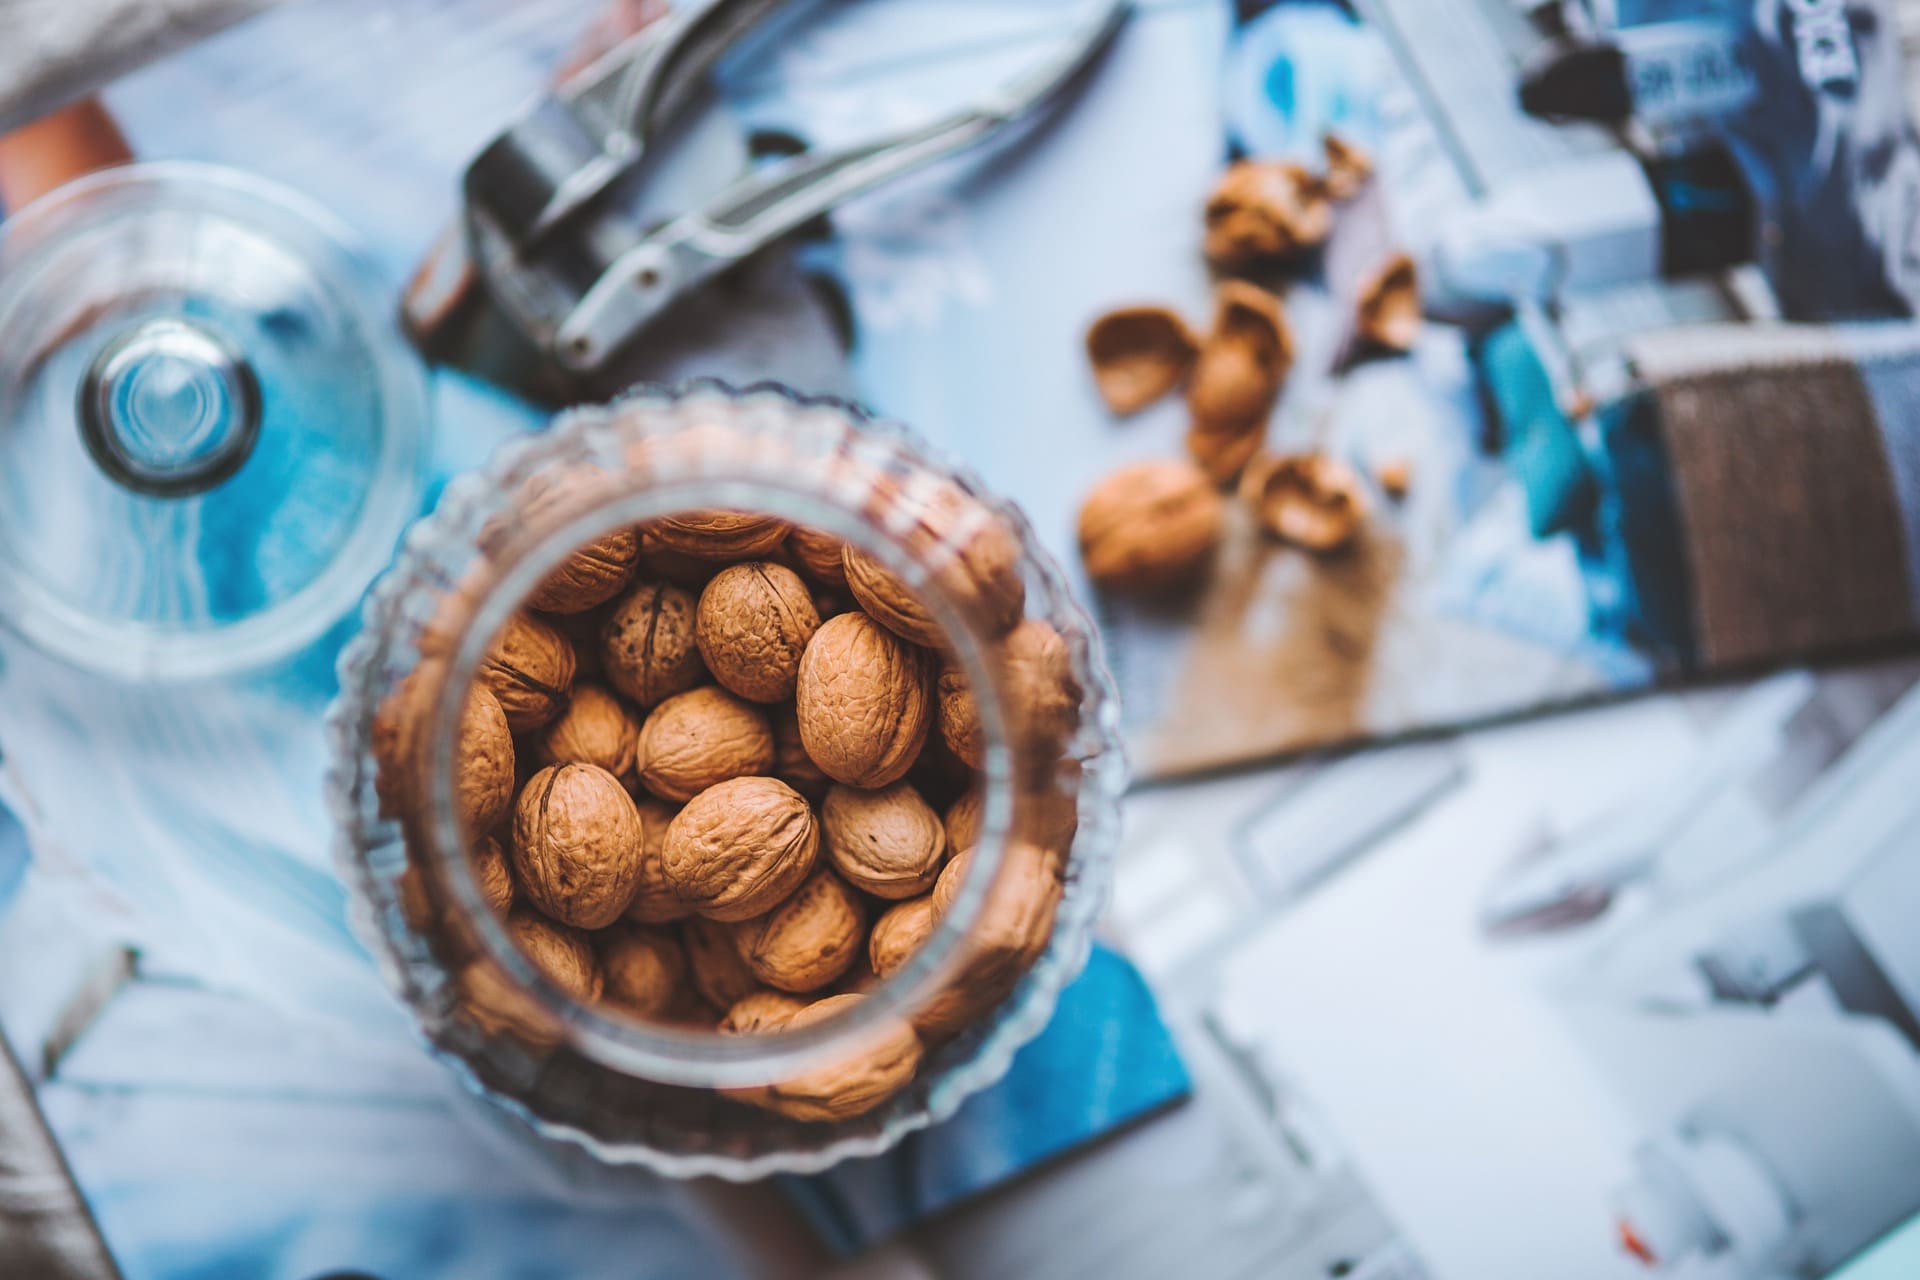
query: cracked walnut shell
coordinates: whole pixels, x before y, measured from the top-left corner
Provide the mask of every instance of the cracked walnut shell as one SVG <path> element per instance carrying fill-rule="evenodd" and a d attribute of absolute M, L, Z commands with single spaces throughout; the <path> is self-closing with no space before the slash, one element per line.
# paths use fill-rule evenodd
<path fill-rule="evenodd" d="M 1199 342 L 1179 314 L 1162 306 L 1137 306 L 1114 310 L 1098 318 L 1087 331 L 1086 348 L 1098 391 L 1112 413 L 1124 416 L 1136 413 L 1172 391 L 1187 376 L 1199 351 Z"/>
<path fill-rule="evenodd" d="M 699 685 L 706 672 L 696 641 L 696 596 L 682 588 L 664 583 L 646 583 L 637 586 L 611 609 L 601 628 L 601 659 L 607 680 L 620 692 L 645 710 Z"/>
<path fill-rule="evenodd" d="M 881 790 L 864 790 L 843 786 L 832 787 L 820 809 L 820 825 L 828 859 L 850 885 L 890 901 L 916 896 L 931 888 L 947 850 L 943 823 L 910 784 L 899 783 Z"/>
<path fill-rule="evenodd" d="M 1401 252 L 1380 265 L 1361 285 L 1357 307 L 1356 336 L 1361 342 L 1381 350 L 1402 353 L 1410 352 L 1417 341 L 1422 322 L 1417 266 L 1411 256 Z"/>
<path fill-rule="evenodd" d="M 560 764 L 539 771 L 526 783 L 514 808 L 513 857 L 517 880 L 530 902 L 557 921 L 584 929 L 598 929 L 621 917 L 631 901 L 640 877 L 643 842 L 642 822 L 629 795 L 614 776 L 594 765 Z"/>
<path fill-rule="evenodd" d="M 1293 258 L 1324 243 L 1332 229 L 1332 208 L 1319 179 L 1295 163 L 1245 160 L 1233 164 L 1219 181 L 1206 206 L 1204 252 L 1208 260 L 1223 270 L 1234 271 Z"/>
<path fill-rule="evenodd" d="M 857 611 L 824 622 L 803 655 L 796 690 L 796 708 L 801 739 L 807 753 L 824 773 L 849 786 L 872 788 L 888 786 L 905 775 L 921 752 L 933 717 L 929 655 Z"/>
<path fill-rule="evenodd" d="M 601 686 L 581 683 L 574 686 L 568 708 L 539 735 L 535 754 L 542 764 L 579 763 L 595 765 L 620 778 L 632 771 L 640 726 L 621 701 Z"/>
<path fill-rule="evenodd" d="M 1272 535 L 1314 553 L 1329 553 L 1345 547 L 1357 536 L 1366 518 L 1369 506 L 1360 476 L 1343 463 L 1323 455 L 1307 454 L 1264 458 L 1248 471 L 1241 495 L 1255 511 L 1263 528 Z"/>
<path fill-rule="evenodd" d="M 889 1018 L 880 1024 L 856 1055 L 830 1066 L 817 1068 L 765 1088 L 732 1091 L 732 1096 L 803 1122 L 834 1123 L 873 1111 L 910 1083 L 918 1069 L 924 1051 L 917 1036 L 907 1022 Z M 866 997 L 849 993 L 818 1000 L 790 1018 L 781 1030 L 796 1030 L 830 1020 Z"/>
<path fill-rule="evenodd" d="M 1293 338 L 1278 297 L 1256 286 L 1232 280 L 1223 282 L 1217 290 L 1213 326 L 1199 353 L 1188 390 L 1188 403 L 1195 433 L 1236 436 L 1265 428 L 1294 360 Z"/>
<path fill-rule="evenodd" d="M 1082 558 L 1089 576 L 1100 586 L 1122 590 L 1154 590 L 1188 582 L 1212 556 L 1222 536 L 1225 504 L 1205 473 L 1189 461 L 1138 462 L 1113 472 L 1090 493 L 1079 512 L 1078 535 Z"/>
<path fill-rule="evenodd" d="M 726 568 L 709 582 L 699 598 L 696 615 L 695 638 L 705 664 L 721 685 L 741 697 L 759 703 L 780 702 L 792 698 L 801 655 L 821 622 L 805 584 L 793 570 L 772 562 L 750 562 Z"/>
<path fill-rule="evenodd" d="M 710 787 L 691 800 L 670 824 L 662 854 L 663 869 L 675 892 L 701 915 L 724 922 L 738 922 L 769 911 L 800 886 L 816 864 L 820 833 L 806 800 L 785 784 L 770 777 L 741 777 Z"/>
<path fill-rule="evenodd" d="M 496 697 L 511 729 L 517 733 L 532 731 L 546 725 L 565 709 L 576 670 L 576 658 L 570 641 L 554 626 L 522 611 L 512 616 L 492 644 L 479 668 L 478 678 Z"/>
<path fill-rule="evenodd" d="M 895 904 L 875 922 L 869 940 L 869 961 L 876 975 L 884 979 L 901 969 L 925 944 L 937 925 L 938 915 L 931 895 L 923 895 Z"/>
<path fill-rule="evenodd" d="M 1372 159 L 1365 150 L 1333 133 L 1327 133 L 1321 138 L 1325 162 L 1320 184 L 1326 195 L 1335 202 L 1345 202 L 1355 197 L 1372 177 L 1374 169 Z"/>
<path fill-rule="evenodd" d="M 826 867 L 817 867 L 799 889 L 767 914 L 737 924 L 735 938 L 740 955 L 756 978 L 772 988 L 795 993 L 813 992 L 833 982 L 848 970 L 863 948 L 866 935 L 866 913 L 859 896 L 842 880 Z"/>
<path fill-rule="evenodd" d="M 686 959 L 678 940 L 669 931 L 628 924 L 610 929 L 601 939 L 599 951 L 600 966 L 604 977 L 604 999 L 622 1009 L 645 1018 L 660 1018 L 669 1013 L 677 1002 L 686 973 Z"/>
<path fill-rule="evenodd" d="M 707 686 L 668 699 L 653 710 L 642 726 L 636 748 L 636 770 L 645 789 L 666 800 L 687 801 L 716 784 L 736 778 L 769 773 L 775 759 L 775 746 L 771 727 L 761 709 L 720 688 Z"/>

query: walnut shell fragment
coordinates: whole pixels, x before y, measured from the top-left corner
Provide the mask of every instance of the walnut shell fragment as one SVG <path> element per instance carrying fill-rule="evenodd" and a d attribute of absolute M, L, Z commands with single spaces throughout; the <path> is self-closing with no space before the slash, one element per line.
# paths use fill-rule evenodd
<path fill-rule="evenodd" d="M 798 574 L 780 564 L 758 561 L 731 566 L 717 575 L 701 593 L 696 615 L 696 642 L 708 668 L 722 685 L 742 698 L 761 703 L 781 702 L 792 697 L 802 653 L 821 623 L 810 594 Z"/>
<path fill-rule="evenodd" d="M 1368 515 L 1369 504 L 1361 478 L 1345 464 L 1324 455 L 1306 454 L 1263 458 L 1247 473 L 1241 495 L 1255 512 L 1263 529 L 1281 540 L 1315 553 L 1329 553 L 1345 547 L 1359 532 Z"/>
<path fill-rule="evenodd" d="M 1218 289 L 1213 328 L 1201 350 L 1187 393 L 1191 422 L 1187 442 L 1190 453 L 1214 481 L 1224 484 L 1236 479 L 1264 439 L 1266 429 L 1295 358 L 1292 336 L 1279 300 L 1267 291 L 1240 281 L 1226 281 Z"/>
<path fill-rule="evenodd" d="M 1099 394 L 1113 413 L 1124 416 L 1138 412 L 1174 390 L 1188 374 L 1199 351 L 1199 342 L 1180 315 L 1166 307 L 1136 306 L 1114 310 L 1094 321 L 1086 336 L 1086 348 Z"/>
<path fill-rule="evenodd" d="M 527 732 L 544 726 L 565 709 L 577 666 L 571 642 L 554 626 L 523 611 L 512 616 L 493 642 L 479 668 L 478 677 L 494 695 L 514 733 Z"/>
<path fill-rule="evenodd" d="M 557 921 L 583 929 L 602 928 L 620 917 L 632 900 L 641 870 L 643 831 L 634 803 L 616 778 L 594 765 L 564 764 L 545 768 L 528 780 L 516 803 L 513 826 L 513 859 L 517 880 L 530 902 Z"/>
<path fill-rule="evenodd" d="M 828 868 L 818 866 L 797 891 L 767 914 L 739 923 L 735 936 L 742 958 L 754 976 L 772 988 L 795 993 L 808 993 L 828 985 L 845 973 L 862 949 L 866 934 L 865 906 L 851 888 Z"/>
<path fill-rule="evenodd" d="M 601 628 L 601 658 L 607 680 L 620 692 L 644 709 L 696 687 L 707 673 L 696 640 L 697 598 L 685 589 L 665 583 L 646 583 L 637 586 L 610 610 Z"/>
<path fill-rule="evenodd" d="M 881 790 L 863 790 L 839 785 L 829 791 L 820 811 L 820 823 L 828 859 L 850 885 L 891 901 L 917 896 L 931 888 L 947 852 L 944 824 L 910 784 L 899 783 Z"/>
<path fill-rule="evenodd" d="M 1206 206 L 1204 252 L 1209 261 L 1223 270 L 1236 271 L 1297 257 L 1325 242 L 1333 227 L 1332 208 L 1320 180 L 1298 164 L 1245 159 L 1232 165 L 1219 181 Z"/>
<path fill-rule="evenodd" d="M 1355 336 L 1360 342 L 1377 349 L 1399 353 L 1410 352 L 1416 344 L 1422 323 L 1422 316 L 1417 267 L 1411 255 L 1401 252 L 1379 266 L 1362 284 L 1357 305 Z"/>
<path fill-rule="evenodd" d="M 666 833 L 679 808 L 650 797 L 636 800 L 636 811 L 640 818 L 642 830 L 641 868 L 636 889 L 626 913 L 627 919 L 644 924 L 664 924 L 684 919 L 693 914 L 691 906 L 681 900 L 666 878 L 662 861 Z"/>
<path fill-rule="evenodd" d="M 819 846 L 819 831 L 806 800 L 776 778 L 743 777 L 720 783 L 700 793 L 683 808 L 670 825 L 662 853 L 662 867 L 675 892 L 701 915 L 731 924 L 771 910 L 797 888 L 814 868 Z"/>
<path fill-rule="evenodd" d="M 880 1025 L 855 1056 L 829 1066 L 817 1068 L 765 1088 L 732 1091 L 733 1097 L 804 1122 L 835 1123 L 866 1113 L 878 1107 L 910 1083 L 918 1069 L 924 1051 L 912 1028 L 906 1022 L 891 1018 Z M 849 992 L 819 1000 L 791 1017 L 781 1030 L 796 1030 L 824 1022 L 846 1011 L 865 996 Z"/>
<path fill-rule="evenodd" d="M 635 925 L 622 925 L 607 931 L 600 941 L 599 956 L 606 1000 L 626 1011 L 644 1018 L 659 1018 L 669 1013 L 678 1001 L 688 964 L 678 939 L 671 932 Z"/>
<path fill-rule="evenodd" d="M 775 747 L 771 726 L 761 709 L 723 689 L 709 686 L 695 689 L 666 700 L 653 710 L 642 726 L 636 747 L 636 769 L 642 785 L 653 794 L 667 800 L 687 801 L 716 784 L 736 778 L 768 773 L 774 763 Z"/>
<path fill-rule="evenodd" d="M 632 770 L 640 725 L 619 700 L 601 686 L 581 683 L 574 686 L 568 708 L 540 733 L 535 754 L 542 764 L 573 763 L 594 764 L 619 778 Z"/>
<path fill-rule="evenodd" d="M 919 755 L 933 718 L 929 656 L 860 612 L 837 616 L 823 624 L 803 655 L 795 694 L 800 735 L 807 754 L 827 775 L 850 786 L 872 788 L 888 786 L 905 775 Z"/>
<path fill-rule="evenodd" d="M 1207 475 L 1191 462 L 1167 460 L 1130 464 L 1110 474 L 1086 497 L 1078 517 L 1078 539 L 1084 566 L 1095 584 L 1116 590 L 1143 591 L 1163 589 L 1189 581 L 1213 555 L 1223 532 L 1224 502 Z"/>
<path fill-rule="evenodd" d="M 723 1034 L 737 1035 L 763 1033 L 778 1030 L 793 1016 L 808 1006 L 808 999 L 782 991 L 759 990 L 747 995 L 730 1006 L 716 1028 Z"/>
<path fill-rule="evenodd" d="M 709 560 L 736 561 L 767 556 L 787 538 L 791 526 L 785 521 L 769 515 L 721 509 L 686 511 L 650 522 L 646 531 L 664 549 Z"/>
<path fill-rule="evenodd" d="M 938 916 L 930 893 L 898 903 L 880 916 L 873 926 L 868 945 L 870 962 L 875 973 L 882 978 L 889 977 L 900 969 L 923 947 L 934 931 Z"/>
<path fill-rule="evenodd" d="M 1355 197 L 1372 178 L 1374 171 L 1372 159 L 1365 150 L 1333 133 L 1328 133 L 1322 136 L 1324 167 L 1320 182 L 1321 190 L 1335 203 L 1344 203 Z"/>

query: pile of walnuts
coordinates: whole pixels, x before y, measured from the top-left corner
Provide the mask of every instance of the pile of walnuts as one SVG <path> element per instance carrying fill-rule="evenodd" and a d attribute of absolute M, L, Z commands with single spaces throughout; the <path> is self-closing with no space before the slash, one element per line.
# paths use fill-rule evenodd
<path fill-rule="evenodd" d="M 904 966 L 934 931 L 964 882 L 983 819 L 979 771 L 988 748 L 975 695 L 922 599 L 872 557 L 826 533 L 743 511 L 691 511 L 611 534 L 573 552 L 496 637 L 467 696 L 454 785 L 480 889 L 529 959 L 563 992 L 642 1019 L 742 1036 L 822 1021 Z M 912 511 L 902 545 L 993 643 L 1017 777 L 1013 836 L 968 939 L 961 976 L 910 1019 L 890 1026 L 855 1059 L 733 1097 L 801 1120 L 832 1121 L 869 1111 L 909 1083 L 928 1049 L 954 1037 L 1003 1000 L 1048 944 L 1077 810 L 1067 746 L 1083 702 L 1066 644 L 1047 622 L 1027 615 L 1018 541 L 1000 516 L 948 482 L 936 480 L 896 492 L 897 510 Z M 385 704 L 375 731 L 384 800 L 408 815 L 428 701 L 412 677 Z M 527 1030 L 538 1018 L 489 966 L 474 964 L 462 986 L 468 1010 L 487 1028 Z"/>

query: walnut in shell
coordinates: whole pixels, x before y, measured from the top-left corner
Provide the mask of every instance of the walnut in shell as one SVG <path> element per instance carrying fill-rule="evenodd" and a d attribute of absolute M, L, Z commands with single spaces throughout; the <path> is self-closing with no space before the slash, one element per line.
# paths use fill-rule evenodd
<path fill-rule="evenodd" d="M 707 667 L 721 684 L 742 698 L 761 703 L 780 702 L 792 698 L 801 656 L 821 622 L 805 584 L 795 572 L 777 563 L 757 561 L 731 566 L 717 575 L 700 595 L 696 616 L 696 640 Z"/>
<path fill-rule="evenodd" d="M 1180 315 L 1165 307 L 1137 306 L 1114 310 L 1096 320 L 1086 335 L 1086 350 L 1093 369 L 1097 389 L 1111 411 L 1122 416 L 1138 412 L 1173 390 L 1187 375 L 1199 350 L 1199 343 Z"/>
<path fill-rule="evenodd" d="M 866 936 L 866 911 L 857 894 L 831 870 L 818 866 L 796 892 L 766 914 L 737 924 L 735 939 L 743 960 L 758 979 L 772 988 L 795 993 L 808 993 L 826 986 L 844 974 L 862 949 Z"/>
<path fill-rule="evenodd" d="M 770 715 L 775 744 L 774 774 L 812 802 L 817 803 L 823 798 L 832 782 L 807 753 L 801 740 L 797 712 L 791 703 L 771 708 Z"/>
<path fill-rule="evenodd" d="M 639 561 L 640 547 L 638 535 L 629 529 L 621 529 L 603 536 L 575 550 L 535 588 L 528 600 L 530 606 L 543 612 L 567 615 L 581 613 L 598 607 L 619 594 L 633 576 Z"/>
<path fill-rule="evenodd" d="M 904 776 L 920 753 L 933 717 L 929 655 L 857 611 L 824 622 L 803 655 L 796 687 L 796 711 L 805 752 L 829 777 L 853 787 L 884 788 Z"/>
<path fill-rule="evenodd" d="M 1324 243 L 1332 229 L 1332 208 L 1319 179 L 1295 163 L 1246 160 L 1232 165 L 1217 185 L 1206 206 L 1204 251 L 1208 260 L 1225 271 L 1236 271 L 1293 258 Z"/>
<path fill-rule="evenodd" d="M 472 873 L 486 903 L 494 913 L 504 916 L 511 907 L 514 896 L 514 885 L 507 855 L 496 838 L 488 837 L 473 847 L 471 851 Z"/>
<path fill-rule="evenodd" d="M 889 977 L 903 967 L 925 944 L 937 925 L 937 912 L 931 895 L 923 895 L 899 903 L 887 910 L 874 924 L 869 940 L 869 959 L 874 972 L 881 978 Z"/>
<path fill-rule="evenodd" d="M 761 988 L 739 953 L 731 925 L 695 916 L 680 926 L 680 936 L 688 961 L 688 975 L 693 988 L 708 1002 L 719 1008 L 729 1008 Z"/>
<path fill-rule="evenodd" d="M 632 770 L 640 725 L 619 699 L 598 684 L 575 683 L 568 708 L 540 733 L 535 754 L 542 764 L 573 763 L 593 764 L 620 778 Z"/>
<path fill-rule="evenodd" d="M 1412 256 L 1400 252 L 1380 265 L 1362 283 L 1358 299 L 1355 336 L 1362 343 L 1380 350 L 1402 353 L 1411 351 L 1417 341 L 1422 321 L 1417 268 Z"/>
<path fill-rule="evenodd" d="M 662 854 L 663 869 L 675 892 L 699 914 L 723 922 L 738 922 L 769 911 L 797 888 L 812 870 L 818 854 L 819 831 L 806 800 L 779 780 L 767 777 L 740 777 L 712 786 L 690 800 L 670 824 Z"/>
<path fill-rule="evenodd" d="M 997 655 L 1004 682 L 1011 731 L 1027 767 L 1045 767 L 1051 764 L 1078 727 L 1084 692 L 1073 670 L 1071 651 L 1059 633 L 1043 619 L 1027 618 L 1002 640 Z"/>
<path fill-rule="evenodd" d="M 1119 590 L 1156 590 L 1191 582 L 1215 551 L 1222 534 L 1225 504 L 1206 474 L 1191 462 L 1170 460 L 1135 463 L 1113 472 L 1090 493 L 1080 509 L 1078 528 L 1080 550 L 1088 574 L 1098 585 Z"/>
<path fill-rule="evenodd" d="M 411 818 L 423 793 L 424 752 L 437 700 L 445 683 L 446 663 L 430 658 L 408 675 L 376 711 L 371 743 L 379 769 L 375 784 L 384 815 Z M 485 685 L 476 681 L 469 689 L 460 720 L 455 773 L 456 806 L 465 830 L 482 835 L 498 825 L 511 807 L 516 766 L 514 745 L 504 711 Z"/>
<path fill-rule="evenodd" d="M 628 1012 L 644 1018 L 658 1018 L 667 1014 L 678 1001 L 686 973 L 686 958 L 675 935 L 657 928 L 628 924 L 609 929 L 600 941 L 599 957 L 604 979 L 604 999 Z"/>
<path fill-rule="evenodd" d="M 507 932 L 519 948 L 541 973 L 567 994 L 583 1002 L 597 1001 L 603 992 L 603 976 L 590 943 L 583 933 L 549 919 L 535 911 L 522 908 L 509 913 L 506 924 Z"/>
<path fill-rule="evenodd" d="M 877 1027 L 855 1056 L 830 1066 L 813 1069 L 780 1083 L 758 1089 L 733 1091 L 732 1096 L 803 1122 L 834 1123 L 867 1113 L 885 1102 L 910 1083 L 919 1067 L 923 1051 L 919 1039 L 907 1023 L 890 1018 Z M 865 996 L 852 993 L 826 997 L 792 1016 L 781 1030 L 796 1030 L 821 1023 L 845 1012 Z"/>
<path fill-rule="evenodd" d="M 593 765 L 563 764 L 547 767 L 529 779 L 516 802 L 513 829 L 513 859 L 517 879 L 528 900 L 557 921 L 584 929 L 599 929 L 620 918 L 633 898 L 641 871 L 644 832 L 633 802 L 616 777 Z"/>
<path fill-rule="evenodd" d="M 984 763 L 986 740 L 978 706 L 964 672 L 954 667 L 948 667 L 942 670 L 936 681 L 938 719 L 942 737 L 949 749 L 972 769 L 980 769 Z"/>
<path fill-rule="evenodd" d="M 1187 444 L 1196 461 L 1216 482 L 1225 483 L 1237 477 L 1263 439 L 1269 419 L 1293 362 L 1293 341 L 1278 299 L 1263 289 L 1238 281 L 1225 281 L 1217 292 L 1214 324 L 1198 358 L 1187 394 L 1191 420 Z"/>
<path fill-rule="evenodd" d="M 507 512 L 489 520 L 478 541 L 488 556 L 503 560 L 539 538 L 584 515 L 619 493 L 619 481 L 606 470 L 586 465 L 551 466 L 523 482 Z M 632 575 L 639 555 L 639 539 L 631 529 L 616 529 L 576 549 L 532 592 L 527 604 L 548 614 L 572 614 L 595 608 L 615 596 Z"/>
<path fill-rule="evenodd" d="M 650 797 L 637 799 L 636 807 L 643 833 L 641 867 L 637 887 L 626 913 L 628 919 L 645 924 L 662 924 L 680 920 L 692 914 L 692 908 L 681 900 L 666 879 L 662 859 L 666 833 L 679 808 Z"/>
<path fill-rule="evenodd" d="M 1020 569 L 1020 544 L 1003 516 L 950 481 L 922 473 L 890 487 L 886 519 L 897 530 L 906 550 L 928 569 L 931 581 L 971 620 L 994 636 L 1011 628 L 1025 609 L 1025 582 Z M 865 611 L 900 636 L 922 646 L 938 647 L 946 634 L 919 596 L 867 553 L 849 545 L 843 557 L 848 588 Z"/>
<path fill-rule="evenodd" d="M 469 832 L 488 832 L 503 820 L 511 806 L 516 755 L 504 710 L 486 688 L 477 684 L 471 688 L 461 716 L 456 761 L 455 792 L 459 818 Z"/>
<path fill-rule="evenodd" d="M 604 674 L 613 687 L 644 709 L 698 686 L 706 672 L 695 638 L 696 597 L 684 589 L 664 583 L 640 583 L 611 609 L 601 629 L 601 655 Z"/>
<path fill-rule="evenodd" d="M 803 572 L 818 585 L 829 588 L 843 588 L 846 582 L 842 558 L 846 544 L 841 538 L 807 526 L 798 526 L 792 530 L 785 545 L 787 551 Z"/>
<path fill-rule="evenodd" d="M 944 824 L 910 784 L 900 783 L 877 791 L 838 786 L 831 789 L 821 807 L 820 824 L 828 858 L 838 872 L 854 887 L 892 901 L 917 896 L 931 888 L 947 851 Z"/>
<path fill-rule="evenodd" d="M 911 1016 L 917 1032 L 933 1043 L 958 1034 L 1005 998 L 1046 949 L 1062 894 L 1056 859 L 1046 851 L 1018 839 L 1007 846 L 1000 869 L 980 913 L 969 930 L 961 971 L 951 984 Z M 951 908 L 971 868 L 972 853 L 954 858 L 943 872 L 931 898 L 936 917 L 943 917 Z"/>
<path fill-rule="evenodd" d="M 1307 454 L 1263 458 L 1249 471 L 1242 486 L 1242 498 L 1253 508 L 1263 529 L 1279 539 L 1313 552 L 1328 553 L 1344 548 L 1357 536 L 1367 516 L 1369 506 L 1362 481 L 1350 467 L 1325 455 Z"/>
<path fill-rule="evenodd" d="M 537 729 L 551 721 L 565 708 L 577 666 L 571 642 L 554 626 L 523 611 L 512 616 L 494 641 L 480 667 L 478 677 L 496 697 L 513 732 L 522 733 Z"/>
<path fill-rule="evenodd" d="M 665 549 L 714 561 L 738 561 L 766 556 L 782 544 L 790 532 L 790 524 L 776 517 L 742 511 L 707 509 L 686 512 L 652 521 L 646 531 Z"/>
<path fill-rule="evenodd" d="M 660 798 L 682 802 L 717 784 L 730 779 L 769 773 L 774 761 L 774 742 L 771 728 L 762 710 L 721 688 L 709 686 L 671 697 L 654 709 L 643 724 L 636 746 L 636 768 L 643 787 Z"/>
<path fill-rule="evenodd" d="M 984 802 L 984 793 L 977 787 L 971 789 L 949 807 L 943 822 L 950 854 L 957 855 L 972 849 L 978 841 L 982 827 Z"/>
<path fill-rule="evenodd" d="M 808 999 L 782 991 L 759 990 L 745 996 L 731 1005 L 717 1027 L 722 1034 L 737 1035 L 765 1033 L 780 1029 L 791 1017 L 808 1006 Z"/>

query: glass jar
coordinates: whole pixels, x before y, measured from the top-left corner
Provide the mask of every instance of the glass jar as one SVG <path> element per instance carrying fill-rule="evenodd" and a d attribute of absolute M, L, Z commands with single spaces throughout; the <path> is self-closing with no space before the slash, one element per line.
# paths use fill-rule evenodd
<path fill-rule="evenodd" d="M 674 390 L 639 389 L 608 406 L 567 412 L 548 433 L 509 445 L 482 471 L 454 482 L 368 598 L 363 631 L 341 658 L 342 693 L 330 716 L 330 802 L 337 826 L 340 870 L 355 894 L 357 926 L 432 1046 L 469 1085 L 544 1135 L 576 1141 L 607 1161 L 645 1164 L 669 1175 L 747 1177 L 819 1170 L 847 1156 L 878 1153 L 1002 1077 L 1016 1050 L 1044 1027 L 1060 989 L 1081 970 L 1108 887 L 1124 779 L 1115 698 L 1093 628 L 1020 515 L 929 454 L 908 432 L 837 401 L 804 398 L 776 385 L 737 390 L 705 381 Z M 979 833 L 966 874 L 913 958 L 835 1016 L 798 1029 L 743 1036 L 640 1018 L 571 997 L 517 948 L 487 898 L 468 851 L 486 834 L 463 830 L 455 766 L 467 693 L 500 630 L 576 549 L 678 513 L 719 510 L 765 514 L 845 540 L 907 589 L 938 627 L 941 658 L 978 696 Z M 966 543 L 985 521 L 1003 522 L 1028 619 L 1048 624 L 1063 641 L 1077 715 L 1042 747 L 1025 729 L 1017 684 L 997 654 L 1010 619 L 968 585 Z M 803 1120 L 740 1102 L 737 1093 L 854 1063 L 905 1020 L 934 1026 L 954 999 L 988 993 L 989 1004 L 927 1041 L 912 1082 L 870 1111 L 827 1121 Z M 1059 889 L 1050 937 L 1023 972 L 983 980 L 981 935 L 1001 893 L 1038 849 Z M 380 741 L 383 711 L 406 702 L 423 708 L 403 787 Z M 928 524 L 929 499 L 961 518 Z"/>

